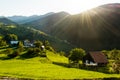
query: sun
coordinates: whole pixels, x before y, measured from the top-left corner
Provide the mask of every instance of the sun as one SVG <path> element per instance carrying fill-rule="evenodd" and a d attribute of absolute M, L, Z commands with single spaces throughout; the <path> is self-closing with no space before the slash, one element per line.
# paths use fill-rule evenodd
<path fill-rule="evenodd" d="M 72 13 L 75 14 L 73 13 L 78 13 L 91 9 L 100 5 L 99 1 L 97 0 L 68 0 L 70 1 L 71 9 Z"/>

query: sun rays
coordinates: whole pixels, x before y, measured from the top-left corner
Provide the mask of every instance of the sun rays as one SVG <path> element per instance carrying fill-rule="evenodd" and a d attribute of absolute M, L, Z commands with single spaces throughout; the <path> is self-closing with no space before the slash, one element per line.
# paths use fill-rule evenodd
<path fill-rule="evenodd" d="M 84 48 L 89 47 L 87 48 L 97 46 L 96 49 L 98 48 L 98 49 L 102 47 L 104 45 L 102 44 L 107 45 L 111 42 L 108 40 L 111 39 L 114 35 L 114 37 L 119 36 L 120 36 L 119 32 L 116 27 L 115 29 L 113 26 L 117 27 L 115 26 L 118 26 L 113 24 L 116 24 L 112 21 L 116 20 L 114 13 L 115 13 L 115 10 L 110 10 L 109 8 L 101 7 L 101 6 L 90 10 L 88 10 L 76 15 L 70 15 L 63 18 L 58 21 L 54 26 L 55 27 L 56 27 L 53 32 L 56 32 L 54 33 L 57 37 L 64 38 L 62 39 L 66 40 L 72 44 L 76 44 L 80 46 L 78 47 L 86 47 Z M 106 47 L 105 45 L 104 47 Z M 104 43 L 105 42 L 107 43 Z M 95 43 L 97 44 L 94 44 Z"/>

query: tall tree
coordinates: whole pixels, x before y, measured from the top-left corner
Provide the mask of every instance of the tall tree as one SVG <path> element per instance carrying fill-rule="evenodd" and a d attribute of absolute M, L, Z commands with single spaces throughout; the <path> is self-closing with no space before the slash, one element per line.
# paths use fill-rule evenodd
<path fill-rule="evenodd" d="M 3 40 L 3 39 L 0 35 L 0 47 L 8 45 L 7 44 L 5 40 Z"/>
<path fill-rule="evenodd" d="M 69 60 L 75 62 L 79 63 L 77 62 L 80 60 L 82 60 L 84 55 L 85 55 L 85 51 L 83 49 L 79 48 L 75 48 L 70 51 Z"/>
<path fill-rule="evenodd" d="M 24 49 L 24 46 L 22 42 L 20 41 L 18 44 L 18 48 L 21 53 Z"/>
<path fill-rule="evenodd" d="M 40 47 L 44 44 L 42 42 L 38 40 L 39 41 L 35 41 L 34 45 L 36 46 L 34 47 L 40 48 L 42 48 Z"/>
<path fill-rule="evenodd" d="M 44 46 L 50 46 L 50 44 L 48 40 L 47 39 L 44 43 Z"/>
<path fill-rule="evenodd" d="M 18 36 L 14 34 L 8 34 L 4 37 L 4 41 L 5 39 L 9 44 L 9 42 L 14 40 L 18 40 Z"/>

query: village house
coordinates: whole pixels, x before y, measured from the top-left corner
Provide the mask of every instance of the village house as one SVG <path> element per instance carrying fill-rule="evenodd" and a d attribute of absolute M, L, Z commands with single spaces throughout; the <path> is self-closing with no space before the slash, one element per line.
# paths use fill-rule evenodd
<path fill-rule="evenodd" d="M 34 47 L 34 42 L 30 42 L 29 40 L 24 40 L 24 47 Z"/>
<path fill-rule="evenodd" d="M 10 41 L 10 43 L 13 47 L 14 46 L 18 45 L 19 41 L 15 40 L 17 41 Z"/>
<path fill-rule="evenodd" d="M 108 61 L 106 57 L 103 53 L 98 51 L 99 52 L 89 52 L 84 56 L 83 61 L 84 65 L 89 66 L 103 66 L 107 65 Z"/>

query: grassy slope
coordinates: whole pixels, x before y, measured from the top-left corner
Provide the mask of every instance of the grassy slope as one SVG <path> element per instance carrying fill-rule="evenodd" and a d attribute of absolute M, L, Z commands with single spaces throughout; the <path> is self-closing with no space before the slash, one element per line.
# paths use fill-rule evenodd
<path fill-rule="evenodd" d="M 24 78 L 42 79 L 48 79 L 46 78 L 51 79 L 76 79 L 91 78 L 95 78 L 112 77 L 119 77 L 120 75 L 120 74 L 107 74 L 96 72 L 84 70 L 80 69 L 70 68 L 65 67 L 53 64 L 52 65 L 52 61 L 57 62 L 64 63 L 68 63 L 68 59 L 66 57 L 60 56 L 56 54 L 56 55 L 50 52 L 46 53 L 48 54 L 48 59 L 36 57 L 37 58 L 24 59 L 26 60 L 18 59 L 2 60 L 0 60 L 0 75 L 3 76 L 8 76 Z M 6 55 L 0 54 L 0 56 L 4 56 Z M 49 59 L 51 60 L 48 60 Z"/>

